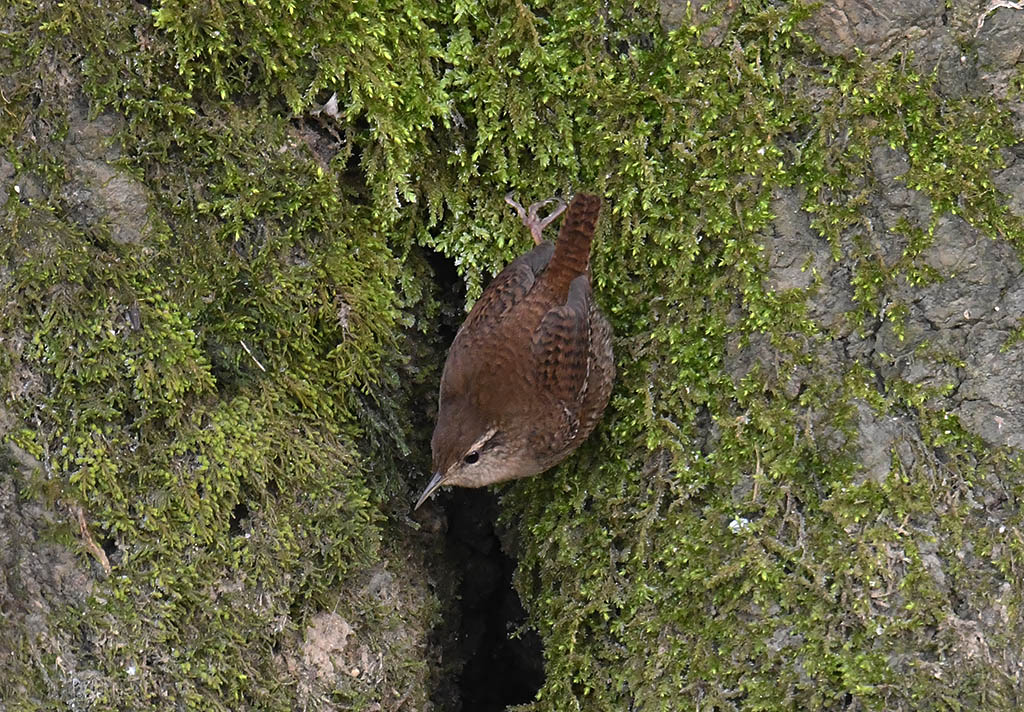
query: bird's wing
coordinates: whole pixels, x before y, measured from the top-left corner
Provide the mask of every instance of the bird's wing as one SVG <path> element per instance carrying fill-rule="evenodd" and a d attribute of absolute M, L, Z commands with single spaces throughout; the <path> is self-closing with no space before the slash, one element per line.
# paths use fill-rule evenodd
<path fill-rule="evenodd" d="M 581 275 L 572 282 L 566 304 L 552 308 L 543 316 L 532 337 L 532 350 L 536 360 L 538 383 L 574 414 L 579 409 L 581 396 L 585 392 L 589 372 L 590 330 L 590 285 L 586 275 Z"/>
<path fill-rule="evenodd" d="M 456 337 L 456 343 L 466 340 L 467 335 L 488 333 L 486 327 L 481 331 L 481 323 L 500 320 L 512 307 L 523 299 L 535 283 L 537 275 L 544 270 L 551 258 L 554 248 L 551 243 L 544 242 L 529 252 L 517 258 L 507 265 L 490 283 L 474 305 Z"/>
<path fill-rule="evenodd" d="M 484 364 L 473 358 L 474 350 L 508 331 L 497 326 L 514 306 L 522 301 L 536 282 L 537 275 L 545 269 L 554 250 L 553 244 L 545 242 L 514 260 L 490 282 L 473 307 L 460 328 L 449 350 L 441 380 L 440 400 L 444 401 L 458 394 L 463 394 L 481 387 L 477 381 L 481 373 L 487 374 L 494 369 L 492 364 Z"/>

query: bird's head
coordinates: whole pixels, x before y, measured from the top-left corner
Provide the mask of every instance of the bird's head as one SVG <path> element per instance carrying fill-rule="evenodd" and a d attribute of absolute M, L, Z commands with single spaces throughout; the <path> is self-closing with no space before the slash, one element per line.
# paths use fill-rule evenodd
<path fill-rule="evenodd" d="M 513 438 L 501 425 L 481 416 L 478 411 L 458 402 L 449 401 L 441 404 L 432 440 L 432 477 L 416 504 L 417 509 L 441 486 L 479 487 L 528 475 L 535 472 L 521 456 L 521 447 L 517 448 Z"/>

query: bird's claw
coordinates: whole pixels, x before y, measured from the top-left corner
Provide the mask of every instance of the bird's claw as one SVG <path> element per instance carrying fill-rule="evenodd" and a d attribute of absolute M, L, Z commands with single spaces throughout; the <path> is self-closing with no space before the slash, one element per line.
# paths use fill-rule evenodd
<path fill-rule="evenodd" d="M 510 192 L 505 197 L 505 202 L 513 208 L 523 223 L 530 231 L 536 244 L 539 245 L 543 240 L 542 231 L 566 209 L 566 203 L 559 198 L 550 198 L 532 204 L 526 209 L 512 197 L 514 193 Z M 552 211 L 542 218 L 538 214 L 540 209 L 551 203 L 558 203 Z"/>

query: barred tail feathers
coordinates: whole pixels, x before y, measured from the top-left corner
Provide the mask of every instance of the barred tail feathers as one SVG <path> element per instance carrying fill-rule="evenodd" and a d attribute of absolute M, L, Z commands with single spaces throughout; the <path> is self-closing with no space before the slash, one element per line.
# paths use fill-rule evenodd
<path fill-rule="evenodd" d="M 548 278 L 559 293 L 568 293 L 569 286 L 576 277 L 587 272 L 589 264 L 591 245 L 596 229 L 601 206 L 601 197 L 590 194 L 580 193 L 573 198 L 563 219 L 556 244 L 555 251 L 547 270 Z"/>

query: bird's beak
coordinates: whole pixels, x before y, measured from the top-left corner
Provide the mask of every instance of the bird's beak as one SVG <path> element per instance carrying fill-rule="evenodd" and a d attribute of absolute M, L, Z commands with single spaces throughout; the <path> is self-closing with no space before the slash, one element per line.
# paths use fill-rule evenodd
<path fill-rule="evenodd" d="M 420 507 L 442 484 L 443 477 L 443 473 L 439 472 L 435 472 L 430 481 L 416 503 L 414 509 L 414 511 Z"/>

